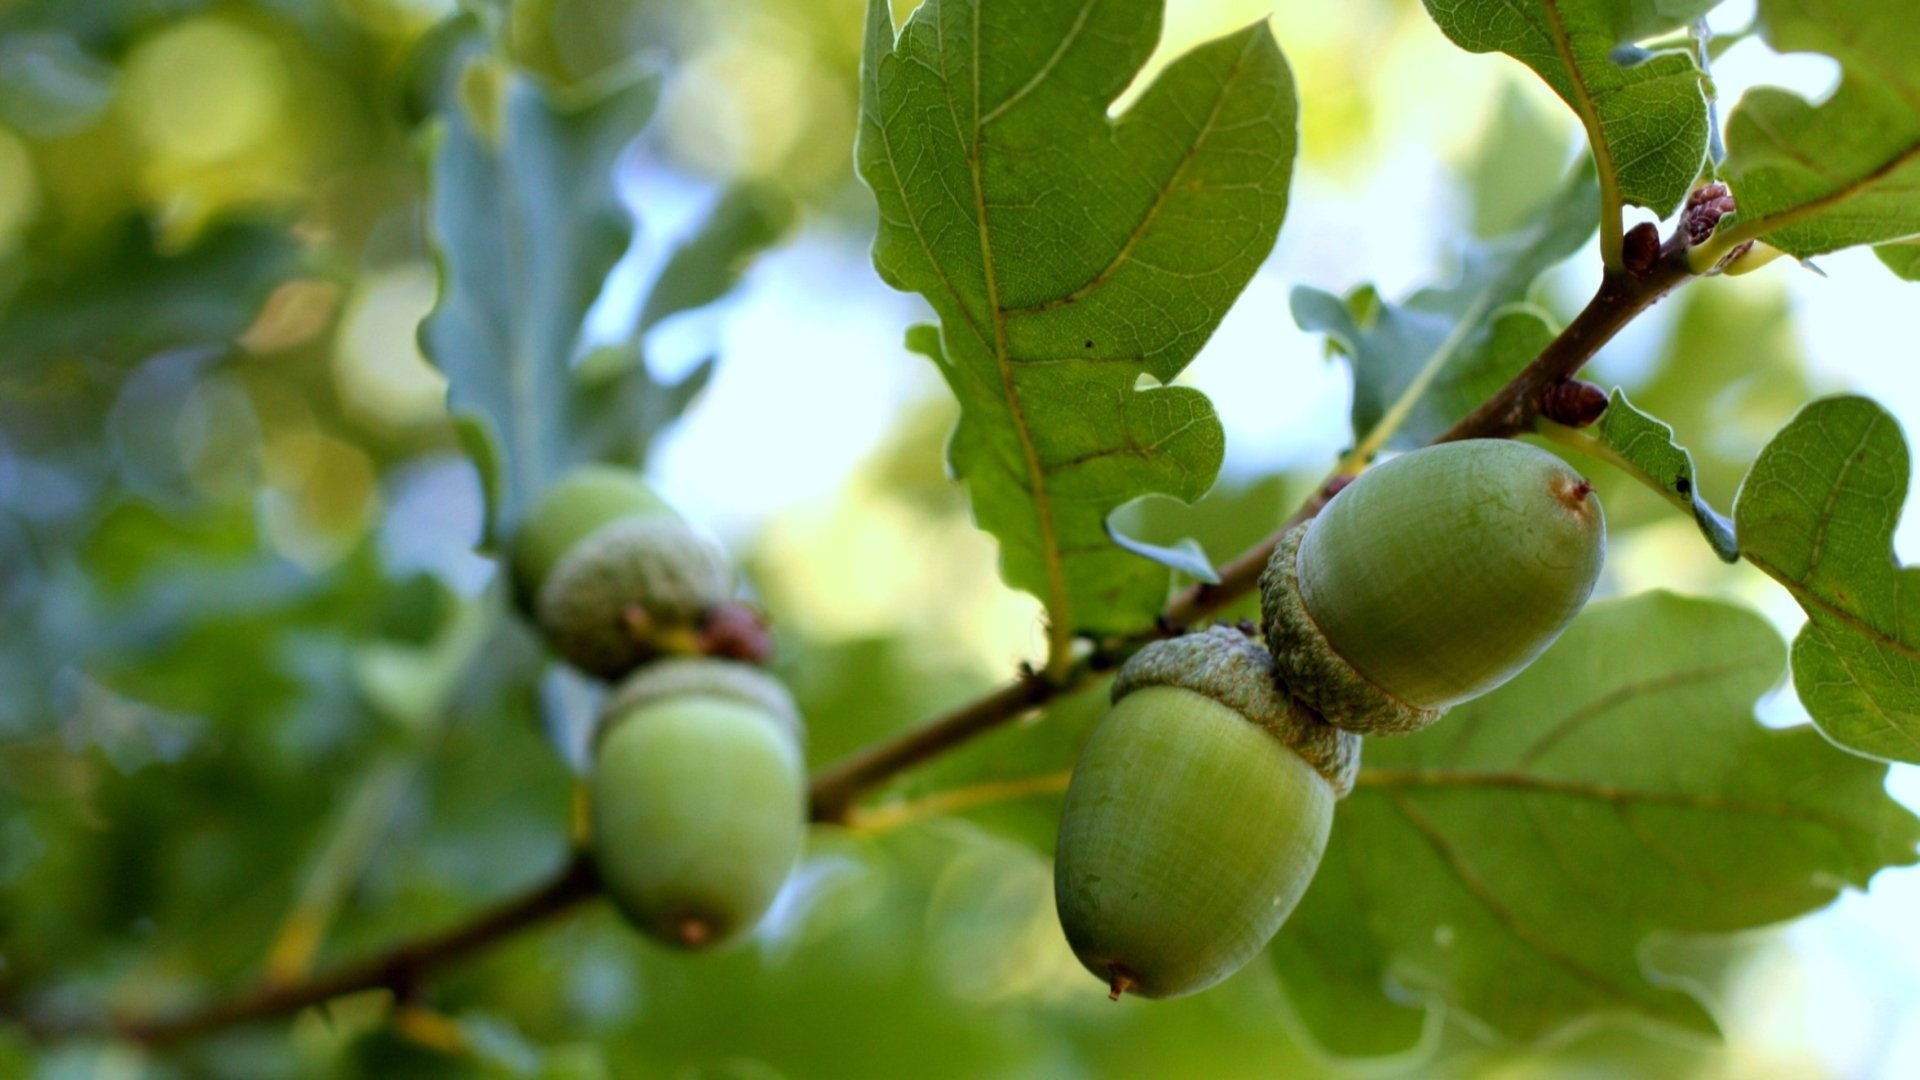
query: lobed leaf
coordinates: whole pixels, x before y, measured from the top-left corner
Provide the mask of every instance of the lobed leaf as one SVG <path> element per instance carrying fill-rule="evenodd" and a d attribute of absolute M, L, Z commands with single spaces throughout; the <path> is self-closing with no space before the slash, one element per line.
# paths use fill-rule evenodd
<path fill-rule="evenodd" d="M 1631 0 L 1424 0 L 1429 14 L 1454 43 L 1474 53 L 1502 51 L 1530 67 L 1570 106 L 1585 128 L 1599 173 L 1604 205 L 1610 213 L 1624 201 L 1664 215 L 1680 203 L 1705 162 L 1709 125 L 1703 75 L 1689 51 L 1619 48 L 1690 22 L 1714 4 L 1708 0 L 1649 5 Z"/>
<path fill-rule="evenodd" d="M 1414 737 L 1369 740 L 1358 787 L 1338 808 L 1329 849 L 1313 886 L 1271 949 L 1295 1006 L 1322 1043 L 1345 1054 L 1403 1050 L 1419 1033 L 1415 1015 L 1382 999 L 1390 984 L 1426 1003 L 1457 1010 L 1510 1038 L 1539 1039 L 1593 1015 L 1625 1013 L 1712 1033 L 1716 1022 L 1697 999 L 1647 969 L 1640 950 L 1651 934 L 1729 933 L 1776 922 L 1824 906 L 1846 886 L 1863 887 L 1880 868 L 1915 863 L 1920 822 L 1882 790 L 1886 767 L 1834 751 L 1811 728 L 1767 729 L 1753 722 L 1753 703 L 1777 681 L 1784 656 L 1775 631 L 1754 613 L 1714 602 L 1655 593 L 1593 605 L 1541 659 L 1511 682 Z M 1354 1023 L 1352 1009 L 1379 1023 Z"/>
<path fill-rule="evenodd" d="M 1349 358 L 1355 372 L 1352 422 L 1356 440 L 1382 447 L 1410 448 L 1426 444 L 1492 395 L 1551 342 L 1555 331 L 1542 312 L 1522 302 L 1539 274 L 1573 254 L 1595 231 L 1597 188 L 1592 171 L 1584 168 L 1549 200 L 1529 226 L 1496 241 L 1473 245 L 1464 252 L 1459 280 L 1448 288 L 1424 288 L 1399 305 L 1384 301 L 1369 286 L 1353 291 L 1345 300 L 1304 285 L 1292 292 L 1292 312 L 1301 329 L 1328 334 L 1330 348 Z"/>
<path fill-rule="evenodd" d="M 1909 455 L 1896 420 L 1876 403 L 1861 397 L 1835 397 L 1812 403 L 1774 437 L 1755 463 L 1740 490 L 1734 513 L 1745 558 L 1788 588 L 1810 618 L 1792 647 L 1794 680 L 1799 696 L 1823 732 L 1842 746 L 1865 755 L 1920 763 L 1920 569 L 1898 566 L 1891 540 L 1908 487 Z"/>
<path fill-rule="evenodd" d="M 934 357 L 963 410 L 948 453 L 955 473 L 967 483 L 978 523 L 1001 541 L 1003 574 L 1010 583 L 1043 599 L 1056 634 L 1134 626 L 1165 601 L 1168 570 L 1110 541 L 1106 521 L 1123 504 L 1154 492 L 1192 501 L 1211 486 L 1223 454 L 1222 427 L 1203 394 L 1169 384 L 1191 360 L 1270 249 L 1285 212 L 1296 140 L 1293 80 L 1263 24 L 1203 45 L 1171 64 L 1117 121 L 1104 112 L 1145 62 L 1159 33 L 1161 0 L 1019 5 L 988 0 L 928 0 L 896 36 L 886 2 L 874 0 L 868 10 L 857 164 L 880 206 L 873 263 L 890 285 L 925 295 L 941 319 L 939 335 L 916 335 L 913 347 Z"/>
<path fill-rule="evenodd" d="M 1741 557 L 1732 521 L 1709 505 L 1701 494 L 1691 452 L 1675 443 L 1671 426 L 1637 409 L 1620 389 L 1614 388 L 1607 409 L 1591 433 L 1608 452 L 1609 457 L 1668 500 L 1690 513 L 1714 552 L 1725 562 L 1735 562 Z"/>
<path fill-rule="evenodd" d="M 1733 240 L 1765 236 L 1772 245 L 1803 258 L 1851 246 L 1882 243 L 1920 233 L 1920 25 L 1909 4 L 1890 0 L 1761 0 L 1757 16 L 1768 43 L 1778 52 L 1819 52 L 1838 60 L 1844 73 L 1839 88 L 1818 105 L 1780 88 L 1762 87 L 1745 94 L 1727 121 L 1727 157 L 1723 171 L 1740 203 L 1737 215 L 1720 225 Z"/>
<path fill-rule="evenodd" d="M 573 367 L 585 316 L 630 240 L 631 223 L 614 190 L 615 159 L 652 116 L 658 79 L 638 72 L 586 100 L 563 96 L 522 75 L 485 66 L 489 62 L 470 56 L 461 77 L 464 101 L 444 111 L 445 122 L 432 156 L 431 233 L 441 272 L 440 298 L 421 328 L 422 347 L 449 378 L 449 403 L 487 484 L 490 537 L 505 532 L 545 485 L 581 457 L 570 437 L 581 407 Z M 506 81 L 496 103 L 490 77 Z"/>

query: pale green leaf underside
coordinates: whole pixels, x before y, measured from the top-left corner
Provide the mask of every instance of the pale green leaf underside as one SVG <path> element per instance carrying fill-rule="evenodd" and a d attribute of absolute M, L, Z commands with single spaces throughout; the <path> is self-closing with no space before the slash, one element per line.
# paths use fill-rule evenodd
<path fill-rule="evenodd" d="M 1835 751 L 1811 729 L 1769 730 L 1753 721 L 1752 705 L 1779 677 L 1783 659 L 1780 639 L 1760 616 L 1722 604 L 1657 593 L 1593 605 L 1527 672 L 1416 736 L 1368 740 L 1359 785 L 1338 809 L 1329 850 L 1312 887 L 1272 948 L 1292 1001 L 1322 1043 L 1349 1054 L 1402 1050 L 1419 1030 L 1411 1011 L 1382 1001 L 1387 984 L 1468 1014 L 1506 1037 L 1536 1040 L 1596 1014 L 1635 1014 L 1706 1032 L 1716 1025 L 1698 1000 L 1658 980 L 1641 962 L 1641 944 L 1656 933 L 1728 933 L 1780 921 L 1825 905 L 1846 885 L 1862 886 L 1879 868 L 1914 863 L 1920 822 L 1883 793 L 1884 766 Z M 1354 1008 L 1387 1026 L 1377 1033 L 1352 1021 Z"/>
<path fill-rule="evenodd" d="M 631 223 L 614 190 L 613 168 L 617 155 L 646 124 L 657 96 L 657 79 L 637 76 L 587 104 L 563 103 L 531 79 L 510 73 L 494 139 L 479 130 L 465 108 L 448 107 L 432 160 L 431 237 L 440 266 L 441 296 L 420 331 L 424 352 L 448 375 L 450 408 L 460 423 L 489 490 L 489 536 L 501 535 L 552 478 L 582 456 L 572 441 L 582 403 L 571 366 L 586 313 L 629 242 Z"/>
<path fill-rule="evenodd" d="M 1842 65 L 1843 81 L 1829 99 L 1816 106 L 1785 90 L 1765 86 L 1745 94 L 1728 119 L 1724 170 L 1741 208 L 1735 218 L 1721 225 L 1740 237 L 1765 236 L 1768 242 L 1800 257 L 1920 234 L 1920 20 L 1907 0 L 1761 0 L 1758 13 L 1768 43 L 1779 52 L 1816 52 L 1831 56 Z"/>
<path fill-rule="evenodd" d="M 1688 511 L 1715 552 L 1723 561 L 1736 562 L 1740 554 L 1732 522 L 1710 506 L 1701 494 L 1691 453 L 1676 443 L 1671 426 L 1637 409 L 1618 387 L 1612 393 L 1608 408 L 1591 431 L 1622 465 L 1669 501 Z"/>
<path fill-rule="evenodd" d="M 1355 290 L 1345 300 L 1309 286 L 1296 287 L 1290 302 L 1300 328 L 1328 335 L 1331 346 L 1351 361 L 1354 374 L 1352 422 L 1356 440 L 1366 440 L 1405 396 L 1416 395 L 1385 447 L 1410 448 L 1426 444 L 1493 394 L 1550 343 L 1555 330 L 1541 312 L 1520 302 L 1542 272 L 1573 254 L 1594 233 L 1598 194 L 1592 171 L 1584 168 L 1550 197 L 1535 219 L 1510 236 L 1470 246 L 1463 254 L 1459 280 L 1447 288 L 1424 288 L 1399 305 L 1383 301 L 1370 286 Z"/>
<path fill-rule="evenodd" d="M 1920 763 L 1920 568 L 1899 568 L 1893 557 L 1892 536 L 1907 492 L 1910 456 L 1896 420 L 1877 404 L 1861 397 L 1838 397 L 1811 403 L 1768 444 L 1743 484 L 1734 512 L 1744 557 L 1788 588 L 1810 617 L 1793 646 L 1795 688 L 1819 727 L 1837 743 L 1862 754 Z"/>
<path fill-rule="evenodd" d="M 1006 580 L 1041 598 L 1055 627 L 1100 632 L 1136 624 L 1165 601 L 1167 570 L 1112 543 L 1104 526 L 1112 510 L 1145 494 L 1161 493 L 1192 501 L 1211 486 L 1223 452 L 1223 432 L 1209 402 L 1190 388 L 1136 385 L 1170 382 L 1194 356 L 1270 249 L 1284 215 L 1295 143 L 1295 100 L 1285 61 L 1263 24 L 1202 46 L 1173 63 L 1119 121 L 1104 112 L 1144 63 L 1158 36 L 1161 0 L 1098 0 L 1034 5 L 1001 0 L 928 0 L 896 38 L 885 2 L 869 5 L 857 163 L 881 211 L 873 262 L 889 284 L 925 295 L 941 318 L 939 341 L 916 346 L 936 358 L 963 411 L 949 450 L 954 470 L 969 486 L 977 521 L 1000 541 Z"/>
<path fill-rule="evenodd" d="M 1708 118 L 1701 73 L 1688 52 L 1672 50 L 1638 54 L 1636 63 L 1616 63 L 1612 56 L 1617 45 L 1682 25 L 1707 4 L 1650 5 L 1629 0 L 1425 0 L 1428 12 L 1452 41 L 1471 52 L 1504 52 L 1530 67 L 1570 106 L 1585 128 L 1603 181 L 1622 201 L 1666 214 L 1680 202 L 1703 166 L 1708 138 Z"/>

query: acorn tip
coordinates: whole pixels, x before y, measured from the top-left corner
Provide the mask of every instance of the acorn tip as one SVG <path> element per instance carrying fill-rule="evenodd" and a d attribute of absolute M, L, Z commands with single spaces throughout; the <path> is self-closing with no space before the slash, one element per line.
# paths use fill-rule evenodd
<path fill-rule="evenodd" d="M 1130 989 L 1135 985 L 1133 980 L 1127 973 L 1116 971 L 1111 975 L 1110 984 L 1109 1000 L 1117 1002 Z"/>
<path fill-rule="evenodd" d="M 680 944 L 689 948 L 698 948 L 709 942 L 712 936 L 712 928 L 705 920 L 695 917 L 688 917 L 681 920 L 676 927 L 676 937 Z"/>

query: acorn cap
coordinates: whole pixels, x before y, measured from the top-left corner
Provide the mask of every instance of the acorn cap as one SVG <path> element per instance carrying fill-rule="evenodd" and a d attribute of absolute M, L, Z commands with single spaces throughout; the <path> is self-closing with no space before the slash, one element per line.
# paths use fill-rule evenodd
<path fill-rule="evenodd" d="M 1332 646 L 1306 607 L 1298 580 L 1298 552 L 1310 522 L 1305 522 L 1285 532 L 1260 579 L 1263 627 L 1277 679 L 1294 693 L 1306 697 L 1323 716 L 1340 718 L 1341 727 L 1364 730 L 1369 734 L 1406 734 L 1424 729 L 1445 714 L 1446 708 L 1424 708 L 1402 700 L 1367 679 Z"/>
<path fill-rule="evenodd" d="M 1133 691 L 1156 686 L 1186 689 L 1215 700 L 1281 740 L 1326 779 L 1338 799 L 1351 791 L 1360 762 L 1360 736 L 1336 727 L 1283 689 L 1270 654 L 1255 640 L 1233 627 L 1218 626 L 1149 644 L 1123 665 L 1113 685 L 1112 700 L 1116 704 Z"/>
<path fill-rule="evenodd" d="M 698 648 L 697 633 L 713 606 L 729 598 L 733 588 L 732 572 L 723 551 L 675 517 L 653 515 L 625 518 L 606 525 L 573 546 L 548 575 L 537 599 L 536 618 L 549 644 L 578 669 L 607 679 L 621 676 L 643 662 L 662 655 L 693 652 Z"/>
<path fill-rule="evenodd" d="M 612 466 L 589 463 L 570 470 L 545 490 L 526 514 L 514 538 L 510 553 L 511 571 L 517 600 L 531 612 L 551 571 L 575 545 L 603 527 L 624 518 L 655 515 L 674 516 L 674 511 L 633 471 Z"/>
<path fill-rule="evenodd" d="M 631 675 L 609 696 L 602 709 L 594 736 L 596 747 L 618 723 L 641 709 L 686 696 L 705 696 L 741 703 L 759 710 L 798 745 L 804 745 L 805 731 L 800 712 L 789 691 L 779 679 L 755 666 L 733 661 L 691 657 L 665 659 L 651 663 Z"/>

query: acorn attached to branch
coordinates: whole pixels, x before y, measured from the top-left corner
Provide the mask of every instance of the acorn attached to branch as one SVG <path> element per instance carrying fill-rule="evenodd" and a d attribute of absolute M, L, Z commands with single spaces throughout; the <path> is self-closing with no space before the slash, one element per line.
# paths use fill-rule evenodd
<path fill-rule="evenodd" d="M 1118 996 L 1127 992 L 1151 998 L 1178 997 L 1207 988 L 1241 968 L 1273 936 L 1308 887 L 1325 849 L 1335 801 L 1350 791 L 1358 764 L 1359 737 L 1329 725 L 1280 689 L 1267 651 L 1240 630 L 1217 627 L 1149 645 L 1122 666 L 1113 690 L 1113 705 L 1081 752 L 1066 795 L 1056 852 L 1056 898 L 1061 924 L 1078 958 Z"/>
<path fill-rule="evenodd" d="M 1555 641 L 1589 597 L 1604 559 L 1603 513 L 1589 483 L 1559 459 L 1536 447 L 1506 440 L 1470 440 L 1432 446 L 1401 455 L 1364 472 L 1316 517 L 1286 534 L 1261 578 L 1263 625 L 1283 686 L 1335 725 L 1367 735 L 1415 732 L 1437 719 L 1449 706 L 1483 694 L 1510 679 Z"/>
<path fill-rule="evenodd" d="M 550 646 L 576 668 L 603 678 L 617 678 L 644 662 L 663 655 L 717 653 L 755 661 L 763 657 L 708 642 L 708 629 L 729 605 L 735 581 L 723 551 L 688 526 L 634 474 L 606 466 L 586 466 L 574 470 L 551 487 L 534 505 L 512 547 L 512 567 L 516 593 L 523 607 L 532 613 Z"/>
<path fill-rule="evenodd" d="M 601 715 L 590 776 L 591 848 L 605 892 L 632 923 L 657 940 L 688 950 L 713 946 L 750 930 L 764 915 L 798 859 L 805 835 L 806 795 L 802 723 L 791 697 L 777 679 L 754 667 L 722 659 L 668 659 L 648 665 L 617 689 Z"/>

